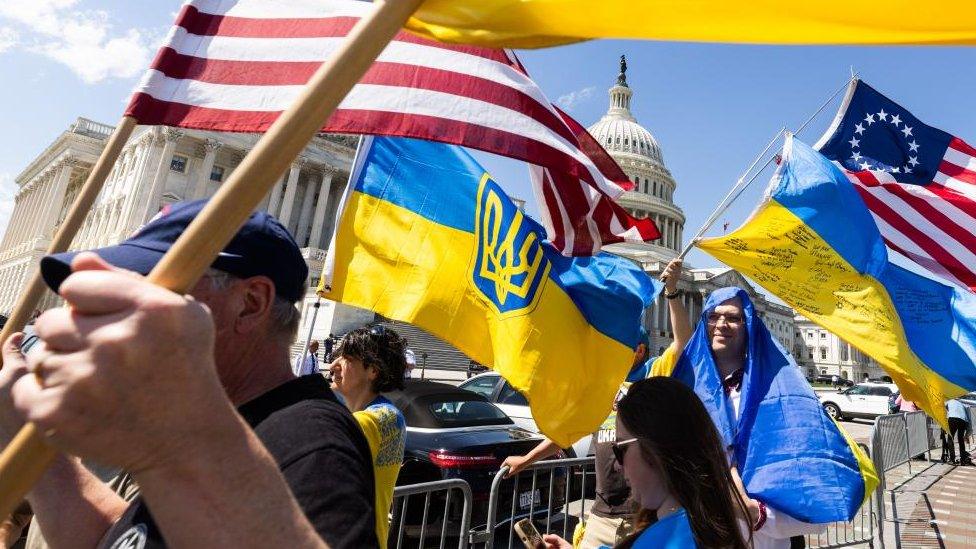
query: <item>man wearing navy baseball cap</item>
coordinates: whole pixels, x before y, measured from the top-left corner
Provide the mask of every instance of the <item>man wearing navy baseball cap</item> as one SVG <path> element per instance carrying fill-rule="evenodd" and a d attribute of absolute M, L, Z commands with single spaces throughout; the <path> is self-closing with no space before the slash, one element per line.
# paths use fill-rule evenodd
<path fill-rule="evenodd" d="M 170 205 L 136 234 L 115 246 L 45 257 L 40 264 L 44 280 L 71 306 L 46 312 L 35 326 L 44 344 L 27 359 L 19 351 L 20 335 L 3 344 L 4 366 L 0 373 L 0 428 L 8 439 L 22 421 L 33 421 L 53 444 L 83 457 L 130 471 L 143 493 L 130 506 L 73 459 L 61 456 L 28 497 L 42 531 L 52 546 L 93 547 L 158 547 L 187 544 L 239 546 L 242 535 L 249 546 L 266 546 L 261 539 L 273 539 L 275 545 L 319 539 L 332 547 L 371 547 L 377 544 L 373 522 L 374 483 L 369 446 L 348 409 L 339 403 L 322 376 L 294 377 L 288 355 L 301 316 L 294 304 L 304 296 L 308 271 L 296 242 L 278 221 L 264 212 L 254 212 L 187 296 L 179 296 L 146 282 L 140 275 L 147 275 L 205 205 L 204 200 Z M 267 467 L 272 459 L 280 473 Z"/>

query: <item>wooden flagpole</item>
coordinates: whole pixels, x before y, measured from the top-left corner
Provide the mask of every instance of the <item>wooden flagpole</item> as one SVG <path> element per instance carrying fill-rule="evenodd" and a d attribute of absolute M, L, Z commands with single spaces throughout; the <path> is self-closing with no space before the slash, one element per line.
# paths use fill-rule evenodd
<path fill-rule="evenodd" d="M 297 99 L 275 122 L 148 276 L 149 281 L 181 294 L 191 288 L 259 204 L 292 162 L 332 114 L 346 95 L 365 73 L 423 0 L 389 0 L 377 4 L 376 10 L 356 23 L 340 49 L 318 69 Z M 33 424 L 27 424 L 0 455 L 0 517 L 8 515 L 37 481 L 56 454 Z"/>
<path fill-rule="evenodd" d="M 109 139 L 65 218 L 53 237 L 45 254 L 61 253 L 67 250 L 100 192 L 107 177 L 119 156 L 122 148 L 134 129 L 136 121 L 133 117 L 124 116 Z M 32 275 L 27 290 L 20 295 L 7 322 L 0 333 L 0 342 L 6 341 L 11 334 L 23 330 L 36 306 L 42 297 L 46 287 L 38 269 Z M 0 366 L 2 366 L 2 356 L 0 356 Z"/>
<path fill-rule="evenodd" d="M 136 118 L 124 116 L 111 135 L 68 213 L 49 244 L 45 254 L 61 253 L 67 250 L 103 187 L 105 181 L 137 123 Z M 8 516 L 27 491 L 14 485 L 19 478 L 39 478 L 47 468 L 55 454 L 51 453 L 41 454 L 16 453 L 4 451 L 0 457 L 0 493 L 17 495 L 9 504 L 4 499 L 1 516 Z M 44 293 L 46 288 L 38 266 L 31 277 L 26 290 L 19 297 L 8 320 L 0 333 L 0 342 L 5 342 L 12 334 L 23 330 Z M 9 444 L 7 448 L 15 448 L 38 438 L 35 427 L 28 423 Z M 2 356 L 0 356 L 0 367 L 2 367 Z"/>

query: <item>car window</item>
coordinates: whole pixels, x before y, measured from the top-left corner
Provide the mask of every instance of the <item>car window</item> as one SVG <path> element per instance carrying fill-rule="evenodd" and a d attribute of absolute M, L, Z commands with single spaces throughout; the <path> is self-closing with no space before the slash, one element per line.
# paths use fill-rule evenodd
<path fill-rule="evenodd" d="M 461 388 L 481 395 L 489 399 L 493 397 L 494 390 L 499 378 L 497 376 L 491 375 L 472 380 L 469 382 L 460 386 Z"/>
<path fill-rule="evenodd" d="M 440 425 L 444 427 L 466 427 L 482 425 L 500 425 L 514 423 L 504 412 L 491 403 L 478 400 L 434 400 L 427 407 Z"/>
<path fill-rule="evenodd" d="M 887 397 L 891 395 L 892 393 L 890 389 L 886 387 L 877 387 L 870 387 L 870 394 L 876 396 L 880 396 Z"/>
<path fill-rule="evenodd" d="M 508 382 L 505 382 L 499 394 L 498 403 L 509 405 L 513 405 L 528 406 L 528 403 L 525 397 L 511 386 Z"/>
<path fill-rule="evenodd" d="M 854 395 L 864 395 L 869 394 L 869 387 L 862 385 L 857 385 L 850 388 L 847 392 L 847 394 Z"/>

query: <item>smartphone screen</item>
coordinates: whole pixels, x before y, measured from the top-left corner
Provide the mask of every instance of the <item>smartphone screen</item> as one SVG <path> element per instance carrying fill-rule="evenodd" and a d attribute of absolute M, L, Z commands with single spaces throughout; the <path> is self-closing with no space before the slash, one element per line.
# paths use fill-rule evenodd
<path fill-rule="evenodd" d="M 527 549 L 545 549 L 545 544 L 540 534 L 530 519 L 526 518 L 521 520 L 515 524 L 514 529 Z"/>

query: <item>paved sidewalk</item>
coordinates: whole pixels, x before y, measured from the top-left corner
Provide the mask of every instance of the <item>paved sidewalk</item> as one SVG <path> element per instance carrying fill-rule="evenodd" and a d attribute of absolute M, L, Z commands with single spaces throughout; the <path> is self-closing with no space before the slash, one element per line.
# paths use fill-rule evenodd
<path fill-rule="evenodd" d="M 884 531 L 886 547 L 897 547 L 894 537 L 900 538 L 900 547 L 907 549 L 947 548 L 951 549 L 976 548 L 976 467 L 963 467 L 934 462 L 915 461 L 911 463 L 913 475 L 909 475 L 906 465 L 888 473 L 888 487 L 897 487 L 894 491 L 894 509 L 892 505 L 892 493 L 885 493 L 886 521 Z"/>

